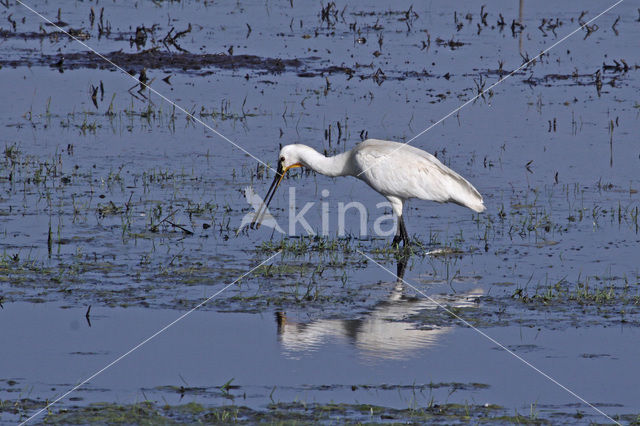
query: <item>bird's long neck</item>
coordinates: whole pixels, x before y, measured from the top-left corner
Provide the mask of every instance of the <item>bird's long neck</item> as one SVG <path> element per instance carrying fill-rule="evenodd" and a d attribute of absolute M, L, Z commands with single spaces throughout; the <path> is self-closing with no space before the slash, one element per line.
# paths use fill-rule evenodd
<path fill-rule="evenodd" d="M 349 166 L 349 156 L 350 152 L 343 153 L 332 157 L 327 157 L 310 148 L 300 155 L 300 159 L 304 166 L 309 168 L 320 174 L 332 177 L 349 175 L 353 174 Z"/>

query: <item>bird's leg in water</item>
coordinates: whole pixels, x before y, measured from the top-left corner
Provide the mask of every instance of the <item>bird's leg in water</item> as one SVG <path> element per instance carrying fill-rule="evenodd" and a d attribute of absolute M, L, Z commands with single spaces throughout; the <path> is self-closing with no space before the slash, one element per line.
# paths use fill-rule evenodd
<path fill-rule="evenodd" d="M 396 233 L 392 242 L 392 246 L 397 247 L 399 247 L 399 245 L 402 240 L 401 232 L 400 227 L 400 220 L 399 218 L 396 229 Z"/>
<path fill-rule="evenodd" d="M 400 231 L 404 247 L 408 247 L 410 244 L 409 238 L 403 218 L 401 215 L 399 219 Z"/>
<path fill-rule="evenodd" d="M 396 234 L 392 242 L 392 245 L 399 247 L 400 242 L 403 242 L 404 247 L 408 247 L 410 243 L 409 238 L 403 218 L 403 216 L 398 216 L 398 222 Z"/>

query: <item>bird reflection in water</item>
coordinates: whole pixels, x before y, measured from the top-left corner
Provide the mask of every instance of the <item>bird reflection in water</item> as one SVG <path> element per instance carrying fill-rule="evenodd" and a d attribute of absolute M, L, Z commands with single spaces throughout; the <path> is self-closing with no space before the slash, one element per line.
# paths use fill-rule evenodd
<path fill-rule="evenodd" d="M 355 346 L 360 354 L 367 359 L 409 359 L 417 355 L 419 350 L 434 346 L 442 336 L 452 330 L 452 326 L 421 324 L 424 328 L 416 328 L 416 324 L 409 321 L 409 317 L 426 311 L 439 309 L 439 305 L 458 308 L 475 307 L 477 299 L 485 293 L 480 288 L 457 294 L 432 295 L 430 299 L 419 296 L 413 297 L 405 295 L 405 287 L 402 280 L 407 261 L 406 255 L 398 263 L 398 279 L 387 300 L 381 301 L 369 312 L 357 319 L 321 319 L 305 323 L 290 321 L 283 312 L 276 312 L 279 340 L 286 355 L 294 358 L 305 353 L 317 350 L 324 344 L 335 338 L 345 339 Z"/>

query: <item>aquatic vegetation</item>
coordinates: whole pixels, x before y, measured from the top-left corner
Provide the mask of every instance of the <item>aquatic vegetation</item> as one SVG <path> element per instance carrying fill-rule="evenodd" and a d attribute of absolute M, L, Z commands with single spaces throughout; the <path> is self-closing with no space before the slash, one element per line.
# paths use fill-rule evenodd
<path fill-rule="evenodd" d="M 639 327 L 640 299 L 637 259 L 640 199 L 638 175 L 638 65 L 633 60 L 639 30 L 636 7 L 625 4 L 588 24 L 597 11 L 548 8 L 544 3 L 477 6 L 377 5 L 330 2 L 308 8 L 298 1 L 255 5 L 184 0 L 141 2 L 133 9 L 120 2 L 37 5 L 52 22 L 44 22 L 16 3 L 0 9 L 2 92 L 9 101 L 0 106 L 0 313 L 7 316 L 22 308 L 24 316 L 5 331 L 33 332 L 59 324 L 29 317 L 44 307 L 67 312 L 63 331 L 95 336 L 119 314 L 140 312 L 140 317 L 175 316 L 195 306 L 270 255 L 282 251 L 273 263 L 257 269 L 201 308 L 209 322 L 195 338 L 210 337 L 217 344 L 203 363 L 208 372 L 223 368 L 210 361 L 229 354 L 227 365 L 244 372 L 252 363 L 238 365 L 234 345 L 246 336 L 213 335 L 219 320 L 246 313 L 262 320 L 256 330 L 269 338 L 267 356 L 286 357 L 276 318 L 287 318 L 311 336 L 327 336 L 326 345 L 314 340 L 295 356 L 308 363 L 339 347 L 345 351 L 340 361 L 350 368 L 339 383 L 296 383 L 283 391 L 273 380 L 259 388 L 245 388 L 227 372 L 211 383 L 153 382 L 142 392 L 132 380 L 121 385 L 128 395 L 139 395 L 114 404 L 115 389 L 86 388 L 47 411 L 47 423 L 127 422 L 310 423 L 579 423 L 604 421 L 588 410 L 541 388 L 541 399 L 514 396 L 499 406 L 504 390 L 493 377 L 486 384 L 450 383 L 456 374 L 442 359 L 473 367 L 478 358 L 501 362 L 503 355 L 489 346 L 454 346 L 471 333 L 451 312 L 507 341 L 508 347 L 543 365 L 559 351 L 569 355 L 553 364 L 598 373 L 603 385 L 587 397 L 624 421 L 637 422 L 637 408 L 624 399 L 633 387 L 619 378 L 629 378 L 627 337 Z M 321 233 L 322 203 L 362 198 L 372 215 L 377 195 L 354 180 L 337 181 L 309 172 L 291 174 L 281 185 L 299 187 L 299 206 L 314 202 L 307 217 L 316 236 L 297 229 L 297 235 L 241 228 L 241 219 L 253 211 L 243 191 L 247 186 L 262 196 L 273 176 L 278 146 L 302 142 L 329 156 L 344 152 L 368 137 L 400 140 L 435 153 L 440 161 L 470 178 L 484 196 L 488 210 L 480 216 L 449 205 L 409 204 L 406 209 L 412 247 L 400 252 L 385 238 L 362 236 L 357 223 L 347 221 L 347 235 L 336 235 L 333 215 L 326 234 Z M 33 364 L 18 374 L 0 380 L 2 422 L 23 419 L 85 372 L 68 367 L 71 378 L 33 377 Z M 423 335 L 451 329 L 451 334 L 405 363 L 359 359 L 364 325 L 395 331 L 370 344 L 379 346 L 404 333 Z M 419 359 L 416 383 L 349 380 L 367 362 L 378 362 L 379 371 L 410 370 Z M 450 313 L 438 308 L 363 256 L 362 252 L 395 273 L 407 255 L 403 278 L 422 292 L 446 303 Z M 60 351 L 96 364 L 113 359 L 115 348 L 73 348 Z M 601 337 L 575 353 L 563 339 L 573 330 Z M 280 225 L 288 224 L 289 212 L 280 198 L 271 212 Z M 117 70 L 72 40 L 83 40 L 126 71 Z M 537 54 L 587 22 L 574 36 L 543 55 Z M 599 342 L 620 344 L 609 352 Z M 177 349 L 191 351 L 192 341 Z M 442 375 L 430 383 L 432 370 Z"/>
<path fill-rule="evenodd" d="M 209 407 L 194 402 L 181 405 L 158 405 L 147 401 L 131 405 L 103 404 L 92 404 L 86 407 L 73 407 L 50 413 L 44 418 L 47 424 L 69 424 L 102 422 L 107 423 L 128 422 L 156 424 L 190 423 L 197 422 L 235 424 L 253 424 L 258 423 L 281 424 L 295 424 L 313 422 L 349 422 L 373 424 L 381 424 L 391 422 L 412 422 L 465 423 L 469 421 L 512 424 L 552 424 L 552 419 L 558 420 L 557 415 L 547 419 L 537 412 L 527 415 L 515 413 L 510 415 L 503 407 L 490 404 L 478 405 L 469 403 L 463 404 L 446 403 L 408 409 L 396 409 L 366 404 L 283 402 L 270 404 L 265 410 L 255 410 L 247 407 L 236 405 Z M 572 416 L 562 416 L 568 422 Z"/>

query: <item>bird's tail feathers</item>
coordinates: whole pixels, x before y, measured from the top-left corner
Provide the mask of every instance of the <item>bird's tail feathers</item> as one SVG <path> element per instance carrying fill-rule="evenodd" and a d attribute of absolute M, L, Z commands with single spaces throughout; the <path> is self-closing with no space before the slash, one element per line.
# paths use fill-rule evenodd
<path fill-rule="evenodd" d="M 478 212 L 482 212 L 486 210 L 484 204 L 482 195 L 465 179 L 458 175 L 456 175 L 454 179 L 459 186 L 459 188 L 452 192 L 456 194 L 450 201 Z"/>
<path fill-rule="evenodd" d="M 449 201 L 464 207 L 466 207 L 478 213 L 483 212 L 487 209 L 484 205 L 482 200 L 465 200 L 453 199 Z"/>
<path fill-rule="evenodd" d="M 485 205 L 484 205 L 482 200 L 478 201 L 480 202 L 476 202 L 472 204 L 467 204 L 467 207 L 479 213 L 485 211 L 486 209 Z"/>

